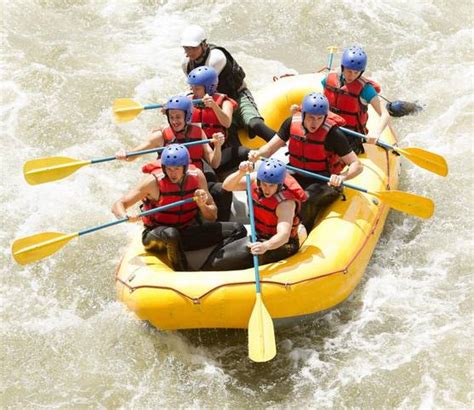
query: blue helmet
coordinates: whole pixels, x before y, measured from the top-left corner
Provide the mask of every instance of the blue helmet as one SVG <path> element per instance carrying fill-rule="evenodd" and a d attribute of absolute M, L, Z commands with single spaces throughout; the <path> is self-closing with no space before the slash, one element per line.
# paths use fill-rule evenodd
<path fill-rule="evenodd" d="M 271 184 L 282 184 L 285 179 L 286 175 L 286 168 L 285 164 L 281 161 L 273 158 L 270 158 L 261 164 L 257 172 L 257 180 Z"/>
<path fill-rule="evenodd" d="M 166 115 L 168 116 L 168 111 L 173 109 L 174 110 L 181 110 L 185 112 L 185 121 L 187 125 L 191 122 L 193 105 L 191 99 L 185 96 L 179 95 L 177 96 L 171 97 L 168 101 L 165 106 Z"/>
<path fill-rule="evenodd" d="M 341 60 L 341 66 L 351 70 L 363 72 L 367 65 L 367 55 L 361 47 L 357 46 L 352 46 L 344 50 Z"/>
<path fill-rule="evenodd" d="M 329 103 L 327 99 L 323 94 L 319 93 L 310 93 L 304 97 L 302 104 L 302 110 L 303 115 L 307 113 L 315 115 L 327 115 L 329 110 Z"/>
<path fill-rule="evenodd" d="M 201 66 L 194 69 L 189 73 L 188 78 L 188 84 L 193 85 L 200 85 L 205 87 L 205 92 L 210 95 L 212 95 L 216 92 L 218 84 L 218 75 L 216 71 L 213 67 Z"/>
<path fill-rule="evenodd" d="M 162 166 L 183 166 L 187 168 L 190 162 L 190 157 L 188 149 L 184 146 L 179 144 L 170 144 L 162 151 L 161 156 L 161 162 Z"/>

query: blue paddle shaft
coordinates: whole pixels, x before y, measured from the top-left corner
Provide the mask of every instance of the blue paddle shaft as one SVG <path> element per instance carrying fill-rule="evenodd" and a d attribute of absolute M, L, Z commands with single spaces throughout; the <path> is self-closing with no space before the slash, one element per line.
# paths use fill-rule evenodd
<path fill-rule="evenodd" d="M 147 105 L 144 105 L 143 108 L 144 110 L 155 109 L 161 108 L 165 106 L 167 104 L 151 104 Z M 202 99 L 193 99 L 192 102 L 194 104 L 198 104 L 202 102 Z"/>
<path fill-rule="evenodd" d="M 287 168 L 288 169 L 306 176 L 324 181 L 329 181 L 330 179 L 331 178 L 321 175 L 301 169 L 287 164 L 286 166 Z M 345 186 L 349 188 L 357 190 L 361 192 L 368 193 L 368 192 L 369 191 L 364 188 L 360 187 L 344 182 L 343 181 L 341 185 Z"/>
<path fill-rule="evenodd" d="M 339 127 L 341 130 L 342 131 L 347 134 L 353 136 L 363 139 L 367 138 L 366 137 L 365 135 L 349 129 L 343 127 Z M 383 148 L 388 150 L 392 150 L 395 148 L 394 147 L 386 143 L 379 141 L 378 140 L 376 145 L 383 147 Z"/>
<path fill-rule="evenodd" d="M 328 69 L 330 70 L 332 69 L 333 59 L 334 55 L 332 51 L 331 51 L 328 57 Z"/>
<path fill-rule="evenodd" d="M 143 108 L 145 110 L 156 109 L 164 107 L 165 104 L 150 104 L 148 105 L 144 105 Z"/>
<path fill-rule="evenodd" d="M 126 157 L 131 157 L 139 155 L 143 155 L 151 153 L 161 152 L 166 147 L 158 147 L 160 148 L 156 148 L 145 150 L 130 152 L 126 153 Z M 180 144 L 181 145 L 188 147 L 196 145 L 201 145 L 206 144 L 211 142 L 212 141 L 208 139 L 206 140 L 201 140 Z M 91 164 L 95 164 L 114 160 L 118 159 L 114 156 L 110 156 L 108 157 L 107 157 L 96 159 L 91 160 Z"/>
<path fill-rule="evenodd" d="M 159 207 L 148 210 L 140 213 L 139 216 L 141 217 L 145 216 L 172 208 L 176 207 L 181 206 L 194 201 L 194 198 L 190 198 L 182 200 L 176 202 Z M 94 227 L 85 229 L 78 232 L 78 236 L 84 235 L 90 233 L 112 226 L 128 221 L 128 217 L 127 217 L 111 222 L 101 225 Z"/>
<path fill-rule="evenodd" d="M 254 244 L 257 240 L 256 235 L 254 214 L 253 201 L 251 190 L 251 184 L 250 175 L 248 172 L 246 175 L 246 182 L 247 194 L 249 206 L 250 221 L 251 233 L 251 239 Z M 253 255 L 254 268 L 255 274 L 256 290 L 257 294 L 261 292 L 258 255 Z"/>

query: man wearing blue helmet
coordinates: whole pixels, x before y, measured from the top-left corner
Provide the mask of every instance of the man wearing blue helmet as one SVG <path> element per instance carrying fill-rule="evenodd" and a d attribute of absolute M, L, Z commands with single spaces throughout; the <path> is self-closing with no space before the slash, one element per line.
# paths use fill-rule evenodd
<path fill-rule="evenodd" d="M 308 231 L 312 228 L 320 211 L 340 196 L 340 187 L 341 183 L 357 176 L 362 170 L 362 166 L 343 133 L 338 127 L 345 124 L 344 120 L 337 115 L 330 112 L 327 98 L 320 93 L 311 93 L 305 96 L 300 109 L 284 121 L 277 135 L 269 142 L 258 149 L 250 151 L 249 160 L 254 162 L 262 156 L 269 157 L 288 142 L 289 162 L 292 166 L 329 177 L 330 181 L 326 184 L 311 178 L 296 174 L 295 177 L 304 189 L 308 196 L 308 200 L 303 204 L 301 212 L 303 223 Z"/>
<path fill-rule="evenodd" d="M 185 51 L 185 56 L 182 62 L 182 69 L 186 76 L 196 67 L 207 66 L 213 67 L 218 74 L 219 78 L 217 89 L 218 92 L 225 94 L 236 100 L 239 106 L 234 117 L 236 125 L 248 128 L 251 137 L 257 135 L 268 141 L 274 136 L 275 132 L 265 124 L 252 95 L 244 80 L 246 74 L 242 68 L 225 48 L 207 43 L 207 37 L 203 28 L 196 25 L 190 25 L 183 31 L 181 39 L 181 45 Z"/>
<path fill-rule="evenodd" d="M 161 212 L 155 213 L 142 218 L 145 228 L 142 235 L 142 241 L 146 250 L 160 254 L 164 252 L 174 270 L 188 270 L 188 265 L 184 251 L 201 249 L 223 243 L 225 239 L 230 240 L 240 238 L 245 235 L 245 229 L 241 224 L 228 222 L 223 223 L 215 222 L 217 215 L 217 208 L 208 190 L 206 180 L 202 171 L 190 165 L 190 156 L 186 147 L 178 144 L 171 144 L 162 151 L 161 166 L 146 176 L 139 184 L 113 204 L 112 211 L 117 218 L 128 217 L 129 222 L 139 221 L 138 212 L 131 212 L 127 214 L 127 210 L 138 202 L 143 201 L 143 210 L 148 210 L 192 197 L 196 200 L 184 205 Z"/>
<path fill-rule="evenodd" d="M 221 174 L 236 170 L 240 162 L 247 159 L 249 149 L 241 145 L 235 132 L 229 132 L 229 128 L 232 123 L 233 110 L 239 106 L 234 100 L 224 94 L 217 92 L 218 80 L 218 75 L 214 68 L 206 66 L 201 66 L 192 70 L 188 76 L 188 83 L 191 87 L 192 93 L 192 99 L 202 99 L 204 103 L 194 106 L 192 117 L 192 123 L 200 126 L 204 131 L 208 138 L 212 138 L 215 133 L 222 132 L 226 139 L 222 149 L 221 162 L 220 166 L 216 169 L 216 173 Z"/>
<path fill-rule="evenodd" d="M 257 172 L 249 175 L 252 182 L 251 190 L 254 206 L 255 228 L 258 241 L 252 244 L 247 237 L 229 243 L 216 251 L 208 258 L 208 262 L 203 266 L 203 270 L 227 270 L 244 269 L 253 266 L 253 255 L 258 255 L 261 264 L 272 263 L 293 255 L 298 251 L 299 247 L 298 231 L 300 226 L 299 212 L 302 204 L 306 199 L 306 194 L 296 180 L 286 172 L 286 167 L 284 163 L 275 159 L 264 160 Z M 244 160 L 239 166 L 239 170 L 227 177 L 223 185 L 224 189 L 231 191 L 246 191 L 246 179 L 245 174 L 253 170 L 253 163 Z"/>
<path fill-rule="evenodd" d="M 367 56 L 364 50 L 358 46 L 353 46 L 344 50 L 341 60 L 341 73 L 331 72 L 322 81 L 324 92 L 329 101 L 331 111 L 341 116 L 346 122 L 346 127 L 362 134 L 366 134 L 368 143 L 376 143 L 382 132 L 389 123 L 390 116 L 384 105 L 381 102 L 379 97 L 380 87 L 376 82 L 362 76 L 367 66 Z M 368 104 L 370 104 L 381 117 L 379 124 L 374 130 L 369 132 L 366 126 L 368 118 Z M 364 152 L 362 141 L 359 137 L 347 136 L 351 147 L 357 155 Z"/>

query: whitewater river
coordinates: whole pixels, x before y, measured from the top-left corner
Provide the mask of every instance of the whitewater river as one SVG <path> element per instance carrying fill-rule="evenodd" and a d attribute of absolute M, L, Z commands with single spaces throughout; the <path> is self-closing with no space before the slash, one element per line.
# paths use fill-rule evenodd
<path fill-rule="evenodd" d="M 1 408 L 335 408 L 470 409 L 473 405 L 473 156 L 473 4 L 468 0 L 449 3 L 443 0 L 221 1 L 80 0 L 2 0 L 0 29 L 1 207 Z M 326 315 L 277 331 L 278 356 L 268 364 L 254 364 L 247 359 L 247 336 L 245 331 L 196 331 L 165 333 L 146 326 L 116 300 L 113 275 L 123 250 L 139 227 L 124 224 L 77 239 L 43 261 L 22 267 L 12 261 L 10 247 L 14 239 L 47 230 L 68 233 L 114 220 L 109 208 L 139 177 L 136 165 L 113 162 L 85 167 L 63 181 L 30 187 L 23 179 L 22 164 L 29 159 L 61 155 L 84 160 L 111 155 L 120 147 L 130 147 L 142 141 L 151 127 L 164 123 L 158 111 L 143 113 L 137 121 L 118 126 L 112 123 L 110 105 L 117 97 L 131 97 L 143 103 L 159 102 L 186 89 L 185 79 L 180 70 L 179 34 L 191 22 L 205 26 L 209 39 L 229 48 L 247 72 L 250 89 L 257 90 L 269 83 L 274 75 L 293 69 L 305 74 L 325 66 L 328 45 L 363 44 L 369 56 L 368 74 L 383 84 L 386 97 L 422 102 L 426 109 L 419 115 L 393 120 L 403 146 L 421 146 L 447 157 L 451 174 L 444 179 L 403 160 L 400 189 L 428 196 L 436 202 L 436 215 L 427 221 L 392 212 L 364 277 L 350 299 Z"/>

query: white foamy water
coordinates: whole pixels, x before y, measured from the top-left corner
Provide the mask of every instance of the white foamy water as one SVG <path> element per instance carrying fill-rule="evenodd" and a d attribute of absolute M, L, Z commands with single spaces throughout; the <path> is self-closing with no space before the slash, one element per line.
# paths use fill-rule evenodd
<path fill-rule="evenodd" d="M 1 242 L 2 282 L 1 294 L 2 390 L 0 402 L 4 408 L 333 408 L 471 408 L 473 404 L 472 293 L 473 88 L 472 3 L 466 0 L 450 5 L 443 1 L 301 1 L 225 2 L 109 0 L 89 1 L 50 0 L 46 1 L 21 0 L 1 3 L 0 116 L 2 183 L 0 189 L 2 220 Z M 23 163 L 32 158 L 58 156 L 87 159 L 112 155 L 119 147 L 136 145 L 152 127 L 164 122 L 158 111 L 144 113 L 134 122 L 117 126 L 111 122 L 110 107 L 116 97 L 131 97 L 143 103 L 161 102 L 187 88 L 180 67 L 179 34 L 188 23 L 200 23 L 209 31 L 209 39 L 230 49 L 247 72 L 249 86 L 254 91 L 269 83 L 274 75 L 290 69 L 308 73 L 325 66 L 328 45 L 363 44 L 369 55 L 368 73 L 382 84 L 387 98 L 422 101 L 426 108 L 420 115 L 393 120 L 404 146 L 421 146 L 447 157 L 451 173 L 444 179 L 403 161 L 400 189 L 431 197 L 437 203 L 435 217 L 427 221 L 392 212 L 362 282 L 350 299 L 328 314 L 277 331 L 278 355 L 272 362 L 258 365 L 247 360 L 247 333 L 240 331 L 197 331 L 166 333 L 145 326 L 115 300 L 113 274 L 123 249 L 139 227 L 122 225 L 82 237 L 43 261 L 24 267 L 16 266 L 9 253 L 13 239 L 43 231 L 73 232 L 113 220 L 110 205 L 139 178 L 138 165 L 112 162 L 85 167 L 62 181 L 29 187 L 21 176 Z"/>

